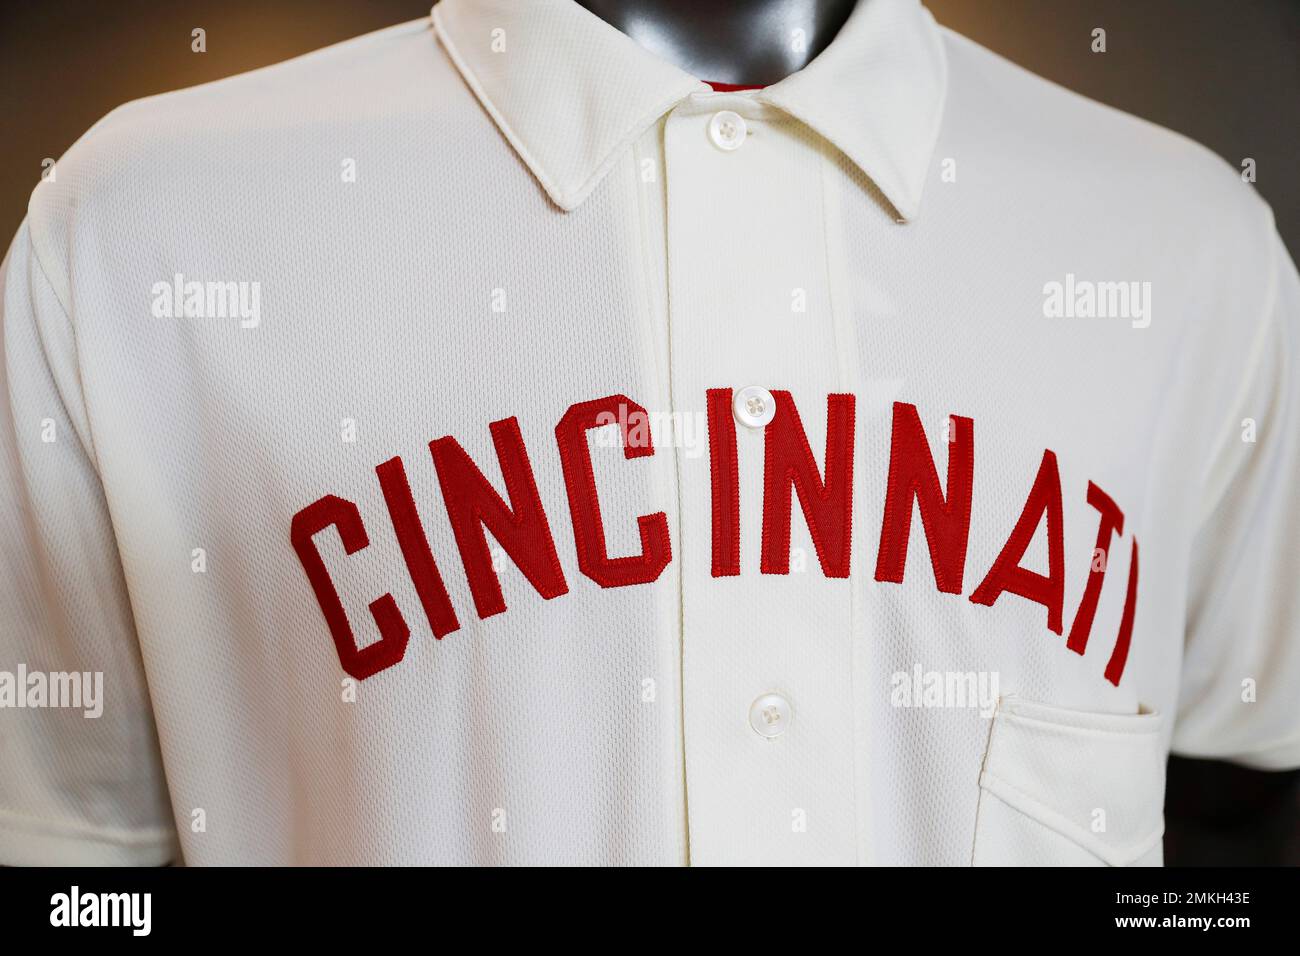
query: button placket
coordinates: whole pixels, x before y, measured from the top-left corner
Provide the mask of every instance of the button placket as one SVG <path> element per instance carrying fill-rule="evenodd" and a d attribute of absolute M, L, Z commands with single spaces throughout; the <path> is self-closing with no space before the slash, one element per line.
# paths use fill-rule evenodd
<path fill-rule="evenodd" d="M 739 574 L 716 577 L 712 566 L 713 486 L 710 455 L 680 456 L 682 718 L 691 860 L 705 865 L 723 860 L 799 863 L 815 859 L 854 860 L 853 708 L 846 662 L 851 636 L 846 582 L 826 580 L 815 560 L 783 577 L 761 572 L 767 435 L 788 389 L 795 398 L 809 443 L 816 451 L 825 446 L 826 395 L 839 389 L 838 350 L 827 316 L 825 228 L 819 204 L 806 202 L 810 191 L 820 190 L 824 154 L 779 110 L 748 98 L 702 93 L 679 105 L 664 123 L 664 148 L 672 395 L 674 411 L 700 410 L 710 389 L 730 389 L 738 458 L 736 480 L 741 557 Z M 791 548 L 813 553 L 800 499 L 793 501 Z M 809 297 L 809 312 L 791 309 L 791 289 Z M 807 828 L 791 825 L 796 817 L 817 821 Z M 798 700 L 800 731 L 791 733 Z"/>

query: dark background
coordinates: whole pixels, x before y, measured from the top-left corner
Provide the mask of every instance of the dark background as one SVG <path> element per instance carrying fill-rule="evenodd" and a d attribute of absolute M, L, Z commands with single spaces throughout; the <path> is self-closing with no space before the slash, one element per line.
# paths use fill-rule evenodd
<path fill-rule="evenodd" d="M 1216 151 L 1235 167 L 1249 156 L 1257 161 L 1257 189 L 1270 203 L 1293 258 L 1300 258 L 1300 0 L 929 0 L 936 19 L 1030 70 L 1089 96 L 1183 133 Z M 0 236 L 4 247 L 19 224 L 46 157 L 57 159 L 82 132 L 112 108 L 126 101 L 256 68 L 375 29 L 428 15 L 429 3 L 418 0 L 147 0 L 0 2 Z M 1167 804 L 1166 862 L 1172 865 L 1224 863 L 1300 864 L 1300 773 L 1264 774 L 1213 762 L 1174 759 L 1170 762 Z M 1107 32 L 1107 53 L 1091 53 L 1091 31 L 1098 26 Z M 191 53 L 191 29 L 207 31 L 207 53 Z"/>

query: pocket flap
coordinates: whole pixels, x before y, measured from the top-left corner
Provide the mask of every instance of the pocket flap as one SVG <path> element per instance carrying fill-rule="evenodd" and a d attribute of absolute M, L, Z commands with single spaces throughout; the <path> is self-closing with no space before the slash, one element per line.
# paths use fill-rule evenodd
<path fill-rule="evenodd" d="M 1143 708 L 1137 715 L 1102 714 L 1069 710 L 1012 697 L 1003 697 L 994 718 L 980 786 L 1020 812 L 1068 838 L 1110 865 L 1125 866 L 1140 858 L 1159 842 L 1163 833 L 1163 802 L 1165 762 L 1161 741 L 1162 715 Z"/>

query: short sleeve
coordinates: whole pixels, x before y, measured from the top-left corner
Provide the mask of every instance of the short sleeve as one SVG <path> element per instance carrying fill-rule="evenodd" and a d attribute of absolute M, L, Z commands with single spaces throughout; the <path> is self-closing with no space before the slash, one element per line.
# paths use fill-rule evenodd
<path fill-rule="evenodd" d="M 1280 239 L 1274 234 L 1269 261 L 1258 263 L 1268 285 L 1263 322 L 1253 315 L 1240 317 L 1241 334 L 1252 338 L 1249 359 L 1238 376 L 1235 398 L 1223 406 L 1226 428 L 1209 472 L 1204 518 L 1194 540 L 1189 585 L 1188 629 L 1173 750 L 1189 756 L 1225 759 L 1261 769 L 1300 768 L 1300 278 Z"/>
<path fill-rule="evenodd" d="M 89 427 L 81 397 L 73 327 L 33 249 L 28 224 L 23 223 L 0 269 L 0 535 L 0 863 L 12 865 L 155 865 L 179 859 L 144 672 L 107 504 L 97 475 Z"/>

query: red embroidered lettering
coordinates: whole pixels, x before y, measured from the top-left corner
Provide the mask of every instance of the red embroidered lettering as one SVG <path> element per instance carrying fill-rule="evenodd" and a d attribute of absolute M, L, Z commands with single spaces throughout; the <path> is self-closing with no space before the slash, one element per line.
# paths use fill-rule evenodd
<path fill-rule="evenodd" d="M 507 610 L 485 536 L 485 526 L 541 596 L 549 600 L 568 591 L 516 417 L 494 422 L 489 426 L 510 501 L 508 506 L 454 437 L 447 436 L 429 443 L 448 513 L 480 619 Z"/>
<path fill-rule="evenodd" d="M 796 491 L 824 573 L 826 577 L 848 578 L 850 566 L 854 421 L 854 396 L 850 394 L 830 394 L 827 401 L 826 480 L 822 480 L 790 392 L 774 391 L 776 414 L 765 430 L 764 491 L 760 571 L 765 574 L 789 574 L 791 519 L 791 485 Z"/>
<path fill-rule="evenodd" d="M 948 444 L 947 496 L 940 487 L 936 468 L 916 405 L 895 402 L 888 479 L 875 580 L 903 583 L 914 501 L 919 509 L 938 591 L 961 594 L 970 525 L 973 478 L 973 420 L 950 415 L 949 426 L 953 431 Z"/>
<path fill-rule="evenodd" d="M 648 416 L 644 408 L 623 395 L 612 396 L 574 405 L 565 414 L 555 429 L 570 507 L 579 567 L 584 574 L 605 589 L 655 581 L 672 558 L 666 513 L 661 512 L 636 517 L 642 549 L 637 555 L 611 558 L 608 554 L 600 506 L 586 433 L 590 428 L 618 422 L 622 439 L 624 459 L 652 456 L 654 452 Z"/>
<path fill-rule="evenodd" d="M 1021 515 L 1010 536 L 986 577 L 969 599 L 974 603 L 992 606 L 1003 592 L 1010 592 L 1045 606 L 1048 612 L 1048 628 L 1058 635 L 1062 633 L 1062 610 L 1064 586 L 1062 507 L 1059 473 L 1055 453 L 1046 449 L 1034 483 Z M 1019 565 L 1045 512 L 1047 520 L 1049 574 L 1045 576 L 1024 569 Z"/>
<path fill-rule="evenodd" d="M 291 524 L 291 540 L 328 624 L 342 668 L 355 679 L 362 680 L 401 661 L 406 649 L 410 632 L 392 595 L 387 593 L 370 603 L 369 608 L 379 628 L 382 639 L 362 649 L 357 648 L 355 636 L 335 587 L 313 541 L 314 535 L 331 526 L 336 527 L 346 553 L 350 555 L 368 546 L 369 540 L 357 506 L 353 502 L 328 494 L 295 514 Z"/>
<path fill-rule="evenodd" d="M 712 509 L 712 577 L 734 576 L 740 574 L 740 556 L 739 478 L 735 423 L 731 407 L 733 393 L 731 389 L 708 389 L 707 394 L 707 414 L 709 438 Z"/>
<path fill-rule="evenodd" d="M 401 458 L 395 457 L 376 467 L 376 472 L 408 572 L 436 639 L 459 629 L 459 623 L 427 539 L 426 534 L 417 510 Z"/>
<path fill-rule="evenodd" d="M 1105 679 L 1118 686 L 1127 661 L 1134 621 L 1137 591 L 1139 563 L 1138 556 L 1138 543 L 1135 537 L 1132 543 L 1130 565 L 1126 598 L 1116 643 L 1104 674 Z"/>
<path fill-rule="evenodd" d="M 1089 574 L 1081 601 L 1067 639 L 1067 647 L 1078 654 L 1084 654 L 1093 622 L 1109 559 L 1110 542 L 1113 535 L 1123 533 L 1123 514 L 1110 497 L 1090 480 L 1087 491 L 1087 503 L 1100 512 L 1099 528 L 1093 555 L 1089 563 Z M 1101 556 L 1101 567 L 1095 566 L 1099 552 Z"/>

